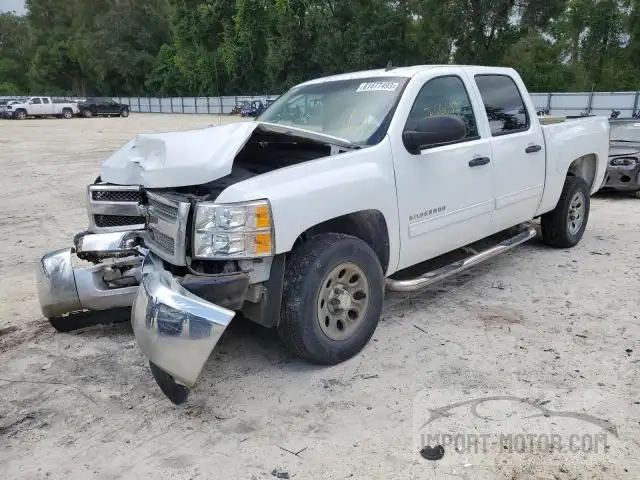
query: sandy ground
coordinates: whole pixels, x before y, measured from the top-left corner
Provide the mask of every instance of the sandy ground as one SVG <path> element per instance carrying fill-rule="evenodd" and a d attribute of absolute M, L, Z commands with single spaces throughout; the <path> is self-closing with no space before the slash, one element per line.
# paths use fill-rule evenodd
<path fill-rule="evenodd" d="M 410 295 L 388 294 L 380 327 L 366 349 L 352 360 L 331 368 L 310 367 L 284 350 L 273 332 L 236 320 L 215 350 L 186 406 L 175 407 L 159 392 L 127 323 L 95 326 L 70 333 L 57 333 L 40 314 L 34 287 L 34 264 L 45 251 L 70 245 L 73 234 L 85 228 L 84 187 L 96 178 L 102 158 L 137 133 L 202 127 L 218 122 L 214 117 L 135 114 L 126 119 L 0 121 L 0 163 L 2 171 L 0 198 L 0 477 L 4 479 L 245 479 L 498 478 L 515 479 L 640 478 L 640 325 L 638 306 L 640 279 L 640 200 L 616 195 L 595 196 L 589 227 L 581 244 L 572 250 L 552 250 L 535 241 L 425 292 Z M 442 440 L 446 452 L 441 460 L 428 460 L 419 454 L 424 438 L 433 447 L 435 434 L 460 435 L 470 443 L 489 437 L 480 450 Z M 502 434 L 531 434 L 534 445 L 503 439 Z M 543 440 L 553 433 L 565 450 L 549 447 Z"/>

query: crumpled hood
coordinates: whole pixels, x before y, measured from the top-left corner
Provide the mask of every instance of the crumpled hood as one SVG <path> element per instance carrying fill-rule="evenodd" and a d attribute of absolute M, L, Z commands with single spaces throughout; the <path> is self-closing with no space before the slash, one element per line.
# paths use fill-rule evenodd
<path fill-rule="evenodd" d="M 244 146 L 258 125 L 257 121 L 238 122 L 196 130 L 153 134 L 139 134 L 104 161 L 101 168 L 101 179 L 105 182 L 122 185 L 140 185 L 147 188 L 163 188 L 195 185 L 207 183 L 230 174 L 235 156 Z"/>

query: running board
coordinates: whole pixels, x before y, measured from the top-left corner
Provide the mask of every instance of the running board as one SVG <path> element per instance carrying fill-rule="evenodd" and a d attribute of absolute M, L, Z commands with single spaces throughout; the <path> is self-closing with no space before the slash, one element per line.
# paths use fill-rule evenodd
<path fill-rule="evenodd" d="M 411 292 L 419 290 L 445 279 L 494 257 L 511 249 L 536 237 L 537 231 L 535 228 L 529 227 L 517 235 L 506 240 L 493 247 L 475 254 L 467 258 L 455 262 L 424 274 L 415 278 L 404 280 L 394 280 L 387 277 L 385 284 L 387 290 L 397 292 Z"/>

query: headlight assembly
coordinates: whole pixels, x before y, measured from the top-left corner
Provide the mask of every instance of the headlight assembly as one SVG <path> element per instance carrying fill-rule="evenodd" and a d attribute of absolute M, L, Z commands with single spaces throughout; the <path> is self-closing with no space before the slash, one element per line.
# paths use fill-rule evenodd
<path fill-rule="evenodd" d="M 269 202 L 264 200 L 244 203 L 230 204 L 199 203 L 196 207 L 194 226 L 194 258 L 203 259 L 255 258 L 273 255 L 275 250 L 272 216 Z"/>

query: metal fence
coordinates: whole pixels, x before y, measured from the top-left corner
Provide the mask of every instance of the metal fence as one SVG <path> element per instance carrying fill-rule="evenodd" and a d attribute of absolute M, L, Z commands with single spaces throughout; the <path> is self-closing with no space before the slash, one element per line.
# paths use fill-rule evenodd
<path fill-rule="evenodd" d="M 110 97 L 119 103 L 128 104 L 131 112 L 147 113 L 190 114 L 210 114 L 215 115 L 230 114 L 234 108 L 242 106 L 243 102 L 260 101 L 266 105 L 267 100 L 274 100 L 280 95 L 266 95 L 248 96 L 199 97 L 122 97 L 118 96 Z M 78 101 L 88 97 L 50 96 L 57 100 Z M 0 96 L 0 100 L 11 98 L 24 98 L 24 96 L 15 97 L 9 96 Z"/>
<path fill-rule="evenodd" d="M 537 109 L 548 109 L 550 114 L 566 116 L 578 116 L 582 114 L 609 116 L 611 110 L 620 110 L 620 118 L 628 117 L 637 112 L 640 106 L 639 101 L 640 92 L 595 92 L 589 93 L 582 92 L 578 93 L 536 93 L 530 94 Z M 257 100 L 262 101 L 265 105 L 267 100 L 275 100 L 279 95 L 266 95 L 246 96 L 201 97 L 113 97 L 116 101 L 130 105 L 131 112 L 152 113 L 197 114 L 210 114 L 214 115 L 229 114 L 235 107 L 239 107 L 242 103 Z M 75 101 L 79 97 L 53 97 Z M 6 96 L 1 98 L 16 98 Z"/>
<path fill-rule="evenodd" d="M 616 110 L 620 111 L 620 118 L 630 117 L 637 112 L 640 106 L 639 101 L 640 92 L 593 92 L 591 93 L 537 93 L 531 94 L 534 105 L 538 108 L 547 108 L 552 115 L 571 116 L 577 116 L 584 114 L 603 116 L 609 116 L 612 110 Z"/>

